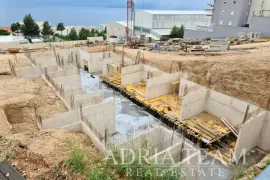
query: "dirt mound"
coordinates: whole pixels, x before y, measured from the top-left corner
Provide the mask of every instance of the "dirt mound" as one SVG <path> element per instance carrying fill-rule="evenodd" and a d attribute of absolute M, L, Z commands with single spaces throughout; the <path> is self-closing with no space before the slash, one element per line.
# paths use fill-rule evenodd
<path fill-rule="evenodd" d="M 2 79 L 0 79 L 0 123 L 4 125 L 0 129 L 0 135 L 5 135 L 10 132 L 15 133 L 25 132 L 31 130 L 38 130 L 37 121 L 38 117 L 46 118 L 68 111 L 64 104 L 51 88 L 41 79 L 32 79 L 10 78 Z M 12 131 L 6 131 L 10 129 Z"/>
<path fill-rule="evenodd" d="M 183 71 L 188 73 L 189 79 L 201 85 L 203 85 L 222 93 L 228 95 L 250 102 L 264 108 L 269 108 L 270 100 L 270 95 L 269 91 L 270 85 L 270 42 L 257 44 L 252 44 L 253 47 L 257 45 L 257 48 L 248 50 L 239 51 L 230 51 L 226 53 L 219 53 L 214 55 L 195 55 L 191 54 L 187 55 L 179 55 L 175 53 L 162 53 L 147 51 L 143 51 L 142 62 L 169 73 Z M 125 54 L 129 57 L 135 58 L 138 50 L 125 48 Z M 122 48 L 116 48 L 117 52 L 121 54 Z M 241 50 L 241 45 L 236 48 Z"/>

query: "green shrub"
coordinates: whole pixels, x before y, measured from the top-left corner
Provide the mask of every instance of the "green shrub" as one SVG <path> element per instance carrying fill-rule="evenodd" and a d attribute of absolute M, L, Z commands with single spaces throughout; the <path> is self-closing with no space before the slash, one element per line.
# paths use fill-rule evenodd
<path fill-rule="evenodd" d="M 270 160 L 267 160 L 266 162 L 266 166 L 269 166 L 270 164 Z"/>
<path fill-rule="evenodd" d="M 109 170 L 103 169 L 105 168 L 96 168 L 90 171 L 91 172 L 86 173 L 86 176 L 88 180 L 115 180 L 117 179 L 115 174 L 113 173 Z"/>
<path fill-rule="evenodd" d="M 6 156 L 6 160 L 8 160 L 10 158 L 10 154 L 11 153 L 7 152 L 5 158 Z"/>
<path fill-rule="evenodd" d="M 72 150 L 70 154 L 69 155 L 69 159 L 67 160 L 67 164 L 69 165 L 72 170 L 72 171 L 77 173 L 79 172 L 83 172 L 83 171 L 85 167 L 85 163 L 84 154 L 78 150 Z"/>

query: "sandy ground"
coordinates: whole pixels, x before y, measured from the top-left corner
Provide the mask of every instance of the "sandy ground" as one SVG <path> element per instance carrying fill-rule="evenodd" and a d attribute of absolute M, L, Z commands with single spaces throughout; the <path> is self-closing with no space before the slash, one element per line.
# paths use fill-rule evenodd
<path fill-rule="evenodd" d="M 232 47 L 231 51 L 224 53 L 217 53 L 202 55 L 189 54 L 181 53 L 181 55 L 174 53 L 162 53 L 151 51 L 143 51 L 142 59 L 142 63 L 150 65 L 164 71 L 171 73 L 179 71 L 183 71 L 189 73 L 189 79 L 197 83 L 208 87 L 219 92 L 250 102 L 264 108 L 268 108 L 268 98 L 270 98 L 270 94 L 269 90 L 270 84 L 270 42 L 266 42 L 264 43 L 246 44 Z M 125 52 L 126 56 L 135 58 L 138 50 L 125 48 Z M 116 49 L 117 53 L 122 53 L 122 48 L 118 47 Z"/>
<path fill-rule="evenodd" d="M 70 169 L 66 165 L 66 161 L 69 153 L 73 147 L 77 147 L 85 152 L 88 169 L 96 165 L 103 158 L 100 152 L 94 146 L 91 141 L 86 135 L 79 133 L 75 133 L 63 130 L 44 131 L 40 131 L 37 125 L 37 121 L 38 117 L 47 118 L 67 111 L 67 109 L 62 101 L 58 97 L 54 91 L 41 79 L 26 79 L 13 77 L 10 73 L 8 60 L 15 57 L 12 55 L 0 55 L 0 161 L 6 159 L 8 153 L 10 157 L 9 160 L 27 179 L 55 179 L 56 175 L 54 169 L 58 169 L 59 176 L 71 179 L 84 179 L 80 175 L 71 173 Z M 16 58 L 19 60 L 24 58 L 24 54 L 19 54 Z"/>

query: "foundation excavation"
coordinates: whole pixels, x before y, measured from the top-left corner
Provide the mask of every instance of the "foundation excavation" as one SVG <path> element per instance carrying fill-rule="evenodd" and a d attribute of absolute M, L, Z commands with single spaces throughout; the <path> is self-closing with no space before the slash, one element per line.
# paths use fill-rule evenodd
<path fill-rule="evenodd" d="M 135 58 L 127 58 L 124 54 L 120 55 L 112 51 L 96 52 L 90 52 L 88 48 L 58 49 L 54 47 L 41 53 L 33 53 L 25 49 L 25 58 L 19 61 L 13 60 L 9 62 L 13 75 L 19 78 L 34 79 L 41 78 L 57 95 L 65 104 L 67 112 L 48 117 L 35 116 L 37 126 L 40 130 L 57 129 L 64 129 L 70 131 L 83 133 L 89 137 L 95 146 L 105 155 L 112 149 L 132 149 L 136 151 L 141 148 L 148 149 L 150 153 L 147 159 L 151 161 L 155 160 L 162 163 L 168 151 L 173 156 L 174 164 L 168 161 L 164 162 L 171 168 L 180 168 L 189 161 L 191 166 L 200 167 L 199 157 L 201 148 L 205 149 L 211 158 L 218 159 L 221 164 L 232 163 L 239 163 L 241 159 L 255 149 L 268 153 L 270 152 L 270 142 L 268 138 L 270 134 L 270 114 L 267 110 L 247 102 L 225 95 L 210 88 L 202 86 L 191 81 L 191 76 L 188 72 L 182 71 L 170 74 L 140 62 L 141 51 Z M 11 106 L 0 113 L 6 114 L 8 120 L 12 121 L 14 114 Z M 186 154 L 182 149 L 189 149 L 192 153 Z M 19 114 L 26 113 L 22 109 Z"/>

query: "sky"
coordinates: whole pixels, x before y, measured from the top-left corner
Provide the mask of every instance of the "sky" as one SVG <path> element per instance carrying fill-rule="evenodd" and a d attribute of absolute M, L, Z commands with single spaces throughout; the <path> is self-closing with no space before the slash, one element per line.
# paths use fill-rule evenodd
<path fill-rule="evenodd" d="M 36 21 L 44 21 L 48 20 L 52 25 L 52 26 L 56 26 L 57 23 L 62 22 L 66 25 L 72 26 L 87 25 L 94 25 L 105 24 L 110 21 L 126 21 L 126 0 L 0 0 L 0 26 L 10 26 L 11 23 L 24 20 L 23 19 L 26 13 L 27 15 L 29 12 Z M 212 4 L 214 0 L 135 0 L 136 5 L 134 10 L 138 11 L 143 9 L 148 10 L 152 9 L 157 10 L 204 10 L 204 7 L 208 4 Z"/>

